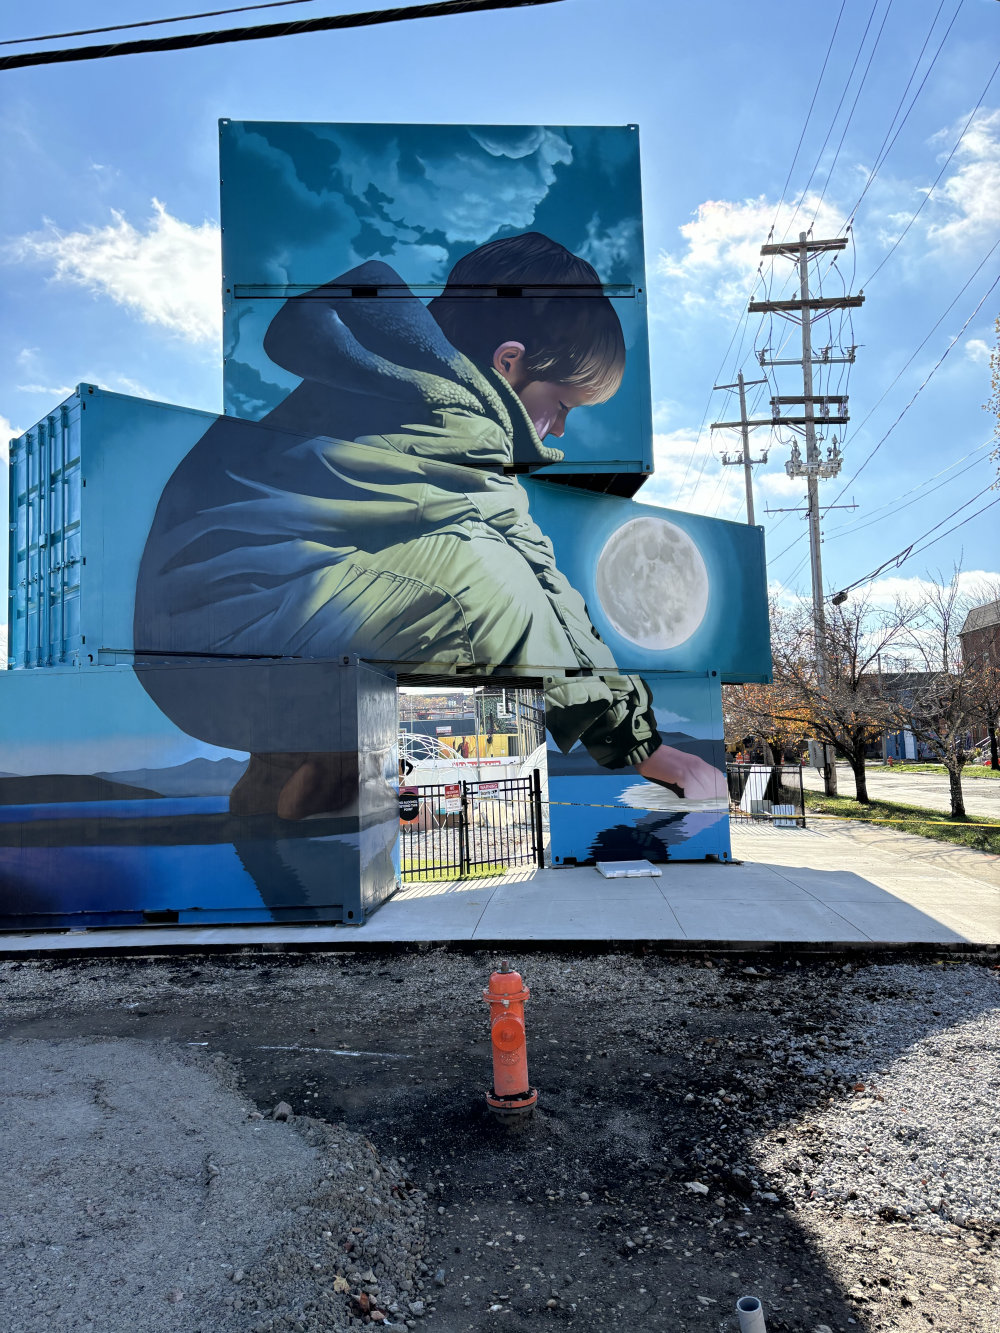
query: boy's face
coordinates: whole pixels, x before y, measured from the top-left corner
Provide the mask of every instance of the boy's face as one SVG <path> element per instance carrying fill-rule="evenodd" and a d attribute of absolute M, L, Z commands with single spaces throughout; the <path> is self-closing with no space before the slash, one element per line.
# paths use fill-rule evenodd
<path fill-rule="evenodd" d="M 564 434 L 567 415 L 575 407 L 590 405 L 596 400 L 593 391 L 581 386 L 572 386 L 546 381 L 530 380 L 516 390 L 535 428 L 539 438 L 543 440 L 549 435 L 561 438 Z"/>
<path fill-rule="evenodd" d="M 560 438 L 564 435 L 566 421 L 569 411 L 576 407 L 590 405 L 597 400 L 597 392 L 584 386 L 573 386 L 550 381 L 532 380 L 523 369 L 525 349 L 521 343 L 509 342 L 501 345 L 494 354 L 494 366 L 513 388 L 522 402 L 541 440 L 550 435 Z"/>

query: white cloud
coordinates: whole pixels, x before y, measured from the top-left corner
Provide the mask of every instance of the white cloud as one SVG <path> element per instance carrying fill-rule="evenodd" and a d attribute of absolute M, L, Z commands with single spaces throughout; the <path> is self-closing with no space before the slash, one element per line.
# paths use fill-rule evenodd
<path fill-rule="evenodd" d="M 777 460 L 779 466 L 774 466 L 774 459 L 768 471 L 757 470 L 754 480 L 755 491 L 759 491 L 763 499 L 774 498 L 786 501 L 801 500 L 806 492 L 806 480 L 803 476 L 792 477 L 788 476 L 781 461 Z M 785 507 L 791 507 L 787 503 Z"/>
<path fill-rule="evenodd" d="M 0 461 L 6 462 L 9 457 L 9 442 L 23 434 L 23 430 L 14 426 L 6 416 L 0 414 Z"/>
<path fill-rule="evenodd" d="M 8 248 L 8 256 L 19 261 L 41 261 L 51 265 L 53 279 L 108 296 L 146 321 L 195 344 L 216 341 L 220 334 L 220 233 L 217 225 L 206 221 L 197 227 L 170 215 L 160 201 L 153 199 L 154 212 L 144 228 L 135 226 L 119 212 L 112 212 L 113 221 L 104 227 L 64 233 L 49 222 L 44 230 L 21 237 Z"/>
<path fill-rule="evenodd" d="M 728 449 L 730 457 L 739 456 L 739 440 L 712 438 L 705 431 L 698 441 L 693 430 L 679 429 L 653 434 L 655 474 L 645 485 L 637 498 L 642 502 L 720 518 L 744 520 L 746 512 L 744 473 L 741 467 L 734 465 L 724 466 L 720 457 Z M 765 508 L 769 501 L 778 501 L 785 508 L 799 502 L 804 494 L 803 478 L 788 478 L 783 468 L 785 450 L 782 445 L 761 435 L 753 446 L 756 458 L 764 448 L 769 451 L 769 464 L 754 469 L 753 480 L 756 521 L 767 523 Z"/>
<path fill-rule="evenodd" d="M 774 238 L 779 240 L 788 232 L 790 238 L 812 226 L 816 235 L 836 236 L 842 232 L 843 213 L 830 202 L 821 202 L 817 194 L 809 194 L 800 201 L 782 202 L 778 208 L 764 196 L 740 201 L 710 200 L 699 205 L 693 220 L 678 228 L 686 247 L 676 252 L 661 251 L 653 271 L 665 281 L 685 308 L 715 305 L 726 318 L 746 302 L 752 279 L 761 263 L 760 250 L 774 223 Z M 786 261 L 777 261 L 774 274 L 780 283 L 792 269 Z"/>
<path fill-rule="evenodd" d="M 625 218 L 607 228 L 598 214 L 594 213 L 587 226 L 587 239 L 578 249 L 579 255 L 593 265 L 604 281 L 610 280 L 605 276 L 619 265 L 627 265 L 640 243 L 640 221 L 636 218 Z"/>
<path fill-rule="evenodd" d="M 652 418 L 654 427 L 662 430 L 666 428 L 679 413 L 682 408 L 677 400 L 665 398 L 655 400 L 652 406 Z"/>
<path fill-rule="evenodd" d="M 31 383 L 16 385 L 17 392 L 32 394 L 38 394 L 59 400 L 64 399 L 73 392 L 73 386 L 51 386 L 43 384 Z"/>
<path fill-rule="evenodd" d="M 723 468 L 717 449 L 706 432 L 698 441 L 693 431 L 679 429 L 669 432 L 653 434 L 655 474 L 645 485 L 637 498 L 641 502 L 701 514 L 725 518 L 738 517 L 743 510 L 743 491 L 732 484 L 732 475 L 739 469 Z"/>
<path fill-rule="evenodd" d="M 897 603 L 908 604 L 919 604 L 926 599 L 929 593 L 947 584 L 948 570 L 934 574 L 912 575 L 889 574 L 854 590 L 848 596 L 847 609 L 865 604 L 874 612 L 893 610 Z M 981 603 L 995 599 L 1000 588 L 1000 572 L 972 570 L 962 572 L 959 577 L 959 595 L 964 605 Z M 793 588 L 778 579 L 771 579 L 768 584 L 769 596 L 788 607 L 808 605 L 811 599 L 807 588 Z M 827 586 L 828 593 L 835 586 L 828 581 Z"/>
<path fill-rule="evenodd" d="M 137 397 L 155 400 L 165 398 L 163 394 L 158 394 L 146 387 L 143 383 L 128 376 L 116 375 L 108 383 L 96 378 L 86 378 L 84 382 L 93 383 L 104 390 L 126 394 Z"/>
<path fill-rule="evenodd" d="M 964 347 L 964 354 L 966 358 L 976 364 L 990 364 L 991 349 L 985 340 L 976 338 L 967 341 Z"/>
<path fill-rule="evenodd" d="M 931 223 L 927 230 L 930 239 L 939 243 L 954 245 L 995 232 L 997 220 L 1000 216 L 1000 108 L 981 112 L 972 122 L 955 154 L 958 169 L 937 187 L 934 197 L 939 213 L 943 205 L 946 211 L 945 220 Z M 935 135 L 932 141 L 951 145 L 967 117 Z"/>
<path fill-rule="evenodd" d="M 889 604 L 898 598 L 904 600 L 918 599 L 931 589 L 942 586 L 942 576 L 946 583 L 950 571 L 935 571 L 937 578 L 929 574 L 904 576 L 900 575 L 888 575 L 873 582 L 871 586 L 872 598 L 882 604 Z M 983 570 L 963 570 L 959 576 L 959 593 L 961 597 L 974 600 L 992 600 L 996 595 L 996 589 L 1000 581 L 1000 573 Z"/>

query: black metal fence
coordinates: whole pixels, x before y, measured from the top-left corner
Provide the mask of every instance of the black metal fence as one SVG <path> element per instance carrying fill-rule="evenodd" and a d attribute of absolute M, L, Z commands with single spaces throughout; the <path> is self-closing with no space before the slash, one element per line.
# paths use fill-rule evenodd
<path fill-rule="evenodd" d="M 731 820 L 738 823 L 765 823 L 775 827 L 805 827 L 805 807 L 802 768 L 797 765 L 730 764 L 727 768 Z"/>
<path fill-rule="evenodd" d="M 453 879 L 496 875 L 516 865 L 543 864 L 543 841 L 540 773 L 536 768 L 530 777 L 437 784 L 416 787 L 418 807 L 416 819 L 400 823 L 401 877 L 406 881 Z"/>

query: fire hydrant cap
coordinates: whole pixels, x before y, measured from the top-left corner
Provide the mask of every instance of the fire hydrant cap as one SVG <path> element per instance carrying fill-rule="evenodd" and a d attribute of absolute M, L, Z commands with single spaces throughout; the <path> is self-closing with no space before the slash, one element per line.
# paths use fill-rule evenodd
<path fill-rule="evenodd" d="M 499 999 L 511 997 L 522 992 L 527 993 L 527 989 L 524 985 L 521 975 L 517 971 L 502 972 L 496 971 L 491 974 L 488 991 L 483 993 L 488 997 L 492 995 Z"/>

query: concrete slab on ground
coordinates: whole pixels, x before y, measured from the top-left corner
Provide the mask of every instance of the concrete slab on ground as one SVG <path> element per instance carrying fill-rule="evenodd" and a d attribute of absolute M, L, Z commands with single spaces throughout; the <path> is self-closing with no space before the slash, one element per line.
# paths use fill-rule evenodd
<path fill-rule="evenodd" d="M 665 865 L 660 878 L 608 881 L 593 867 L 525 868 L 491 878 L 407 884 L 362 926 L 271 925 L 236 927 L 178 927 L 12 934 L 0 937 L 0 953 L 107 949 L 297 944 L 334 948 L 365 944 L 422 942 L 643 940 L 673 944 L 698 943 L 837 945 L 1000 945 L 1000 858 L 874 826 L 837 821 L 816 829 L 782 829 L 753 825 L 734 825 L 733 849 L 741 864 L 679 862 Z"/>

